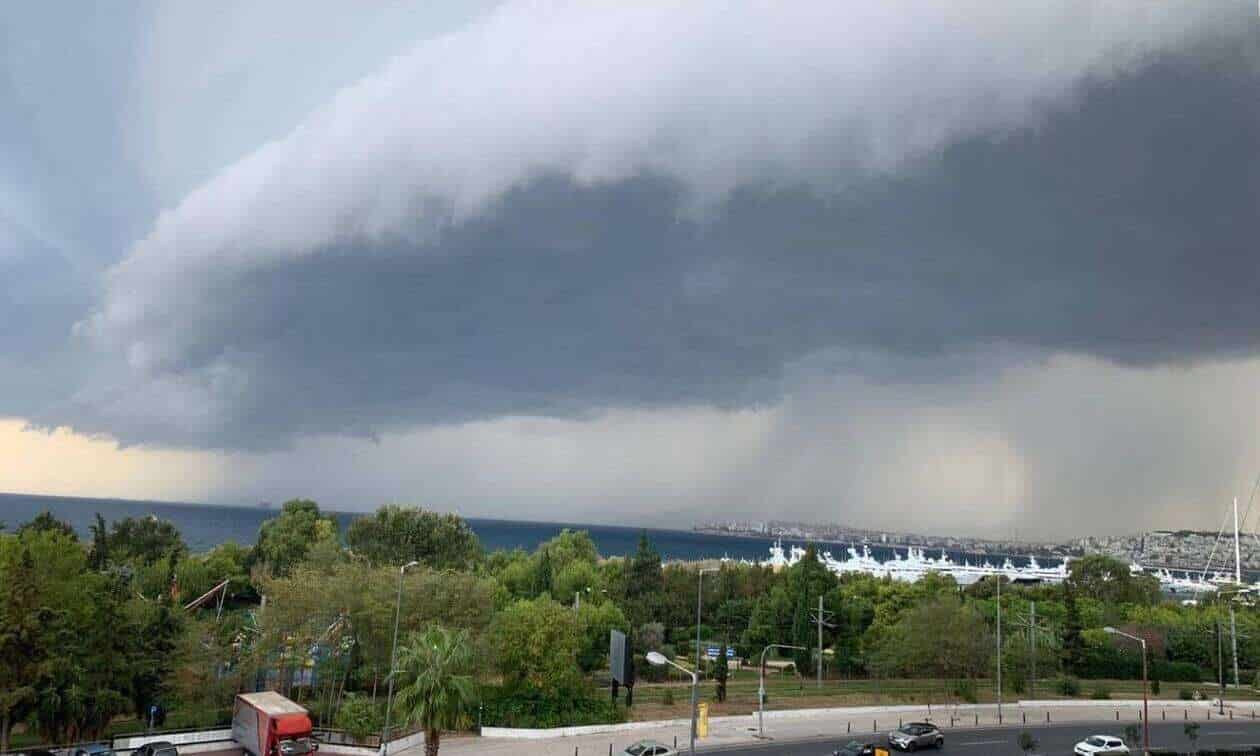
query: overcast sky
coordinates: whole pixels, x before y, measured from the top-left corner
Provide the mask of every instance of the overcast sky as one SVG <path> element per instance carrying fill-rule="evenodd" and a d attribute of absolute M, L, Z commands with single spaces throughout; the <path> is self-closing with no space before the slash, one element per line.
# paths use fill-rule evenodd
<path fill-rule="evenodd" d="M 698 519 L 779 517 L 911 530 L 1047 538 L 1172 526 L 1215 528 L 1231 495 L 1247 496 L 1260 467 L 1260 20 L 1252 0 L 1030 0 L 848 0 L 844 2 L 325 2 L 321 1 L 0 5 L 0 490 L 239 503 L 309 496 L 337 509 L 369 509 L 391 500 L 485 516 L 689 526 Z"/>

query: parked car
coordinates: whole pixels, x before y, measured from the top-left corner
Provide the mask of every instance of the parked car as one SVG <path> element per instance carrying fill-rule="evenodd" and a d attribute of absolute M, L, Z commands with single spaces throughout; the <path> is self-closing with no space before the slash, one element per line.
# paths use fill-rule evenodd
<path fill-rule="evenodd" d="M 856 740 L 851 740 L 846 745 L 842 746 L 837 750 L 833 751 L 833 756 L 874 756 L 875 750 L 874 744 L 870 743 L 863 743 Z"/>
<path fill-rule="evenodd" d="M 925 722 L 911 722 L 888 734 L 888 741 L 890 746 L 901 750 L 914 751 L 925 747 L 942 748 L 944 744 L 944 738 L 942 733 L 935 725 Z"/>
<path fill-rule="evenodd" d="M 1092 756 L 1096 754 L 1129 754 L 1130 750 L 1120 737 L 1107 735 L 1092 735 L 1075 745 L 1074 752 L 1078 756 Z"/>
<path fill-rule="evenodd" d="M 626 748 L 624 752 L 627 756 L 678 756 L 678 752 L 672 748 L 664 744 L 654 740 L 641 740 Z"/>
<path fill-rule="evenodd" d="M 93 743 L 76 747 L 70 752 L 70 756 L 115 756 L 115 753 L 111 747 L 100 743 Z"/>
<path fill-rule="evenodd" d="M 131 756 L 178 756 L 178 752 L 174 744 L 167 741 L 156 741 L 141 745 L 132 752 Z"/>
<path fill-rule="evenodd" d="M 31 749 L 31 750 L 20 752 L 15 756 L 55 756 L 55 754 L 51 751 L 43 749 Z"/>

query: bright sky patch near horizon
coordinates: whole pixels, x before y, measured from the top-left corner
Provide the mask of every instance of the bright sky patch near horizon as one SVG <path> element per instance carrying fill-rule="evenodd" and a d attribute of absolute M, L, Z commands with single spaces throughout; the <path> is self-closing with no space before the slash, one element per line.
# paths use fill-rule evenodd
<path fill-rule="evenodd" d="M 1229 496 L 1247 494 L 1260 466 L 1258 398 L 1260 175 L 1260 25 L 1251 3 L 1034 2 L 999 6 L 977 0 L 826 3 L 505 3 L 223 3 L 214 10 L 144 1 L 108 11 L 60 1 L 0 11 L 0 181 L 0 361 L 0 490 L 246 503 L 305 495 L 351 511 L 401 499 L 474 515 L 682 525 L 701 519 L 804 519 L 910 530 L 1049 538 L 1160 527 L 1214 527 Z"/>

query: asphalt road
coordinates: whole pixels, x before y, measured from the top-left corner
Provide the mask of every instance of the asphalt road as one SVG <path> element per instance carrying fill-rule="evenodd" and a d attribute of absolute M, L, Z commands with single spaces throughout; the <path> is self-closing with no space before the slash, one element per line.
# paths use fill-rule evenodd
<path fill-rule="evenodd" d="M 945 731 L 946 745 L 940 752 L 928 751 L 924 753 L 961 754 L 976 756 L 983 754 L 1022 756 L 1017 744 L 1018 735 L 1024 728 L 1003 728 L 950 731 Z M 1048 756 L 1060 754 L 1070 756 L 1075 744 L 1089 735 L 1096 734 L 1123 736 L 1123 727 L 1094 724 L 1025 728 L 1040 741 L 1036 753 Z M 1228 722 L 1201 722 L 1196 749 L 1212 748 L 1254 746 L 1260 745 L 1260 723 Z M 771 756 L 779 754 L 797 756 L 830 756 L 833 750 L 847 740 L 844 735 L 833 740 L 802 742 L 786 742 L 735 748 L 722 751 L 723 755 Z M 1182 723 L 1153 723 L 1151 727 L 1151 747 L 1171 748 L 1187 752 L 1191 750 L 1189 741 L 1185 736 Z M 882 745 L 886 742 L 883 736 L 872 739 L 868 736 L 864 741 Z"/>

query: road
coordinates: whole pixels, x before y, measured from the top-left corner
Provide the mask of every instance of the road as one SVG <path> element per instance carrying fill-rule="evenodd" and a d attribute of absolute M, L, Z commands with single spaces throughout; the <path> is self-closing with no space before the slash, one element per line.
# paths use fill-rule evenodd
<path fill-rule="evenodd" d="M 985 754 L 1021 756 L 1016 740 L 1023 728 L 965 730 L 946 732 L 946 746 L 939 753 L 977 756 Z M 1035 753 L 1048 755 L 1061 754 L 1071 755 L 1074 744 L 1092 734 L 1123 735 L 1122 728 L 1110 727 L 1106 724 L 1072 725 L 1027 728 L 1040 742 Z M 1196 747 L 1200 749 L 1229 747 L 1260 746 L 1260 723 L 1230 721 L 1201 723 Z M 834 740 L 803 742 L 770 743 L 722 750 L 723 756 L 769 756 L 779 754 L 797 756 L 828 756 L 845 740 L 843 736 Z M 1190 751 L 1190 744 L 1184 733 L 1182 723 L 1158 723 L 1151 726 L 1152 747 L 1172 748 L 1181 751 Z M 875 740 L 867 738 L 866 742 L 885 743 L 882 736 Z"/>

